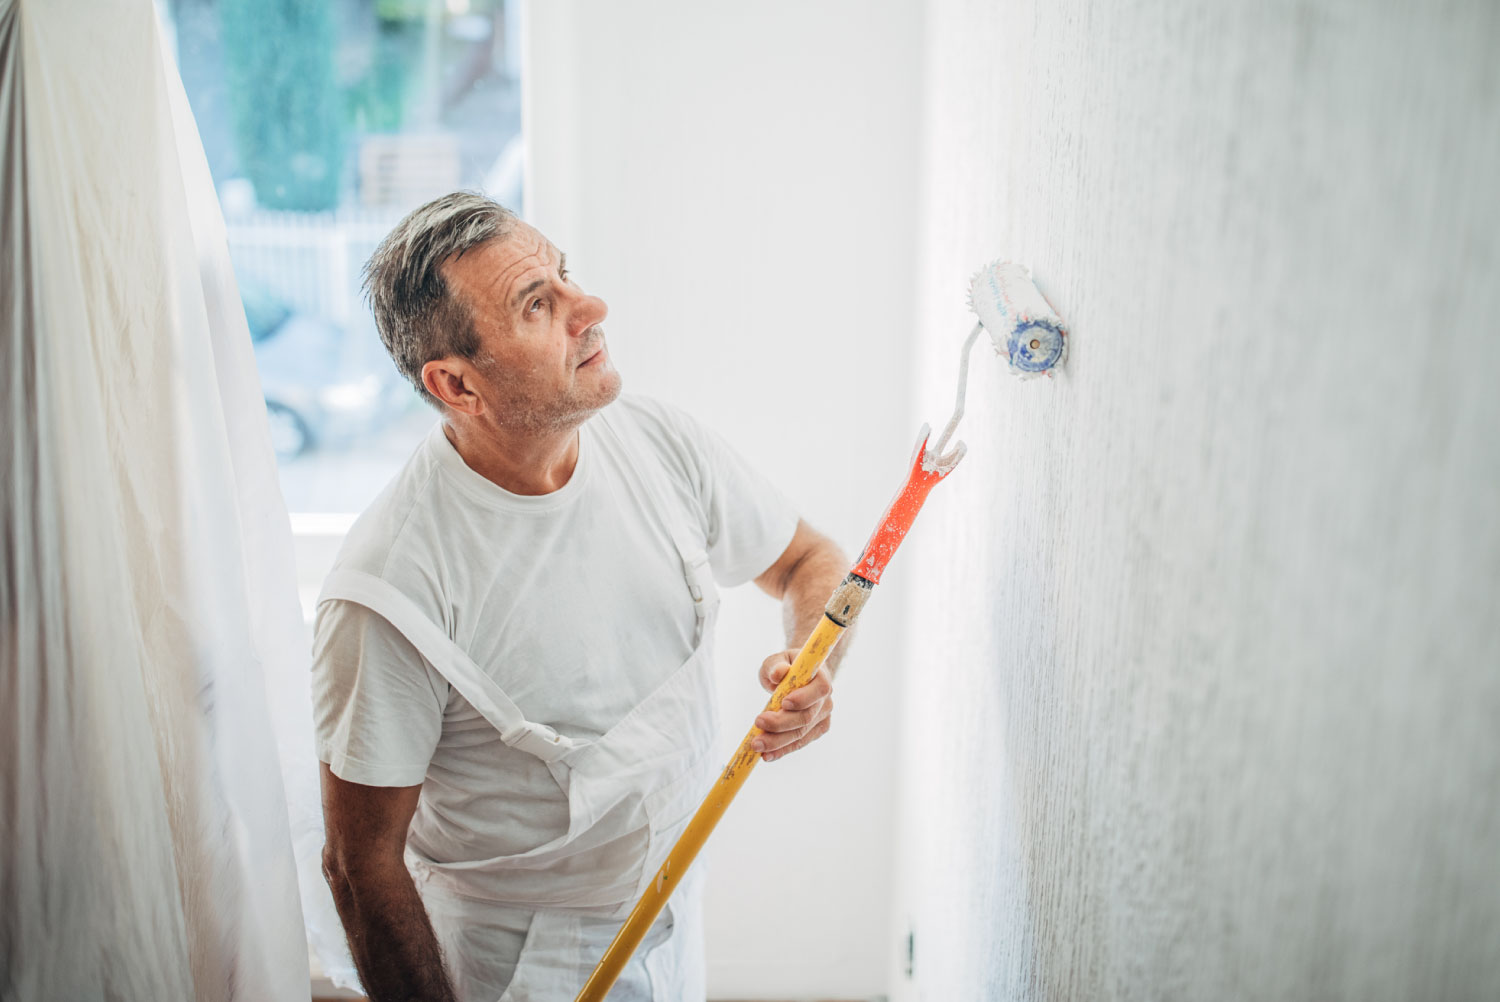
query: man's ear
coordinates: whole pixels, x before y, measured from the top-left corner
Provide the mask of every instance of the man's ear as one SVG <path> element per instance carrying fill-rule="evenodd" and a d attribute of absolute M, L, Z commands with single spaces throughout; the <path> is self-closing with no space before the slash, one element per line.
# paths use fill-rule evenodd
<path fill-rule="evenodd" d="M 462 359 L 453 356 L 427 362 L 421 370 L 422 380 L 428 392 L 452 410 L 473 416 L 483 411 L 483 400 L 475 391 L 472 366 Z"/>

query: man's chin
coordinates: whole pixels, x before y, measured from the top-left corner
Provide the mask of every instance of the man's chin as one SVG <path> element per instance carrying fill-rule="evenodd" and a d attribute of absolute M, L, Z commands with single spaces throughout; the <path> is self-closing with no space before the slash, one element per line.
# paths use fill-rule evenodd
<path fill-rule="evenodd" d="M 600 389 L 601 402 L 597 405 L 601 409 L 616 400 L 621 394 L 623 386 L 623 379 L 619 372 L 611 365 L 606 373 L 602 374 Z"/>
<path fill-rule="evenodd" d="M 622 391 L 623 379 L 611 363 L 606 370 L 597 374 L 597 378 L 586 388 L 575 384 L 571 392 L 552 409 L 552 424 L 559 426 L 575 426 L 612 403 L 619 397 Z"/>
<path fill-rule="evenodd" d="M 585 392 L 577 392 L 584 387 L 576 387 L 572 399 L 576 403 L 578 411 L 591 414 L 611 404 L 621 395 L 623 384 L 622 376 L 610 365 L 606 370 L 599 372 Z"/>

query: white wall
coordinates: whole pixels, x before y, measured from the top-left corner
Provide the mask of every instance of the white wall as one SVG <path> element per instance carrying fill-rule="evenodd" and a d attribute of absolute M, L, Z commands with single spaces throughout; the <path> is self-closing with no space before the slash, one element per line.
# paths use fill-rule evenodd
<path fill-rule="evenodd" d="M 1189 0 L 934 1 L 930 8 L 918 413 L 945 413 L 966 313 L 956 283 L 997 255 L 1026 260 L 1073 327 L 1073 363 L 1058 380 L 1017 384 L 991 360 L 973 372 L 968 459 L 928 505 L 926 541 L 903 568 L 915 597 L 907 665 L 913 737 L 902 814 L 909 820 L 897 930 L 916 929 L 915 978 L 892 977 L 897 999 L 1492 999 L 1500 982 L 1500 587 L 1500 184 L 1500 18 L 1493 4 L 1362 2 L 1205 4 Z"/>
<path fill-rule="evenodd" d="M 907 407 L 916 174 L 920 14 L 915 0 L 737 4 L 660 0 L 622 5 L 596 0 L 540 0 L 528 6 L 527 115 L 532 219 L 565 250 L 580 281 L 611 304 L 606 328 L 627 388 L 680 404 L 713 426 L 784 488 L 811 521 L 855 554 L 898 484 L 916 427 Z M 872 604 L 839 682 L 834 732 L 807 751 L 758 770 L 711 842 L 708 939 L 711 994 L 720 997 L 864 997 L 884 992 L 890 953 L 890 885 L 900 633 L 902 556 Z M 751 587 L 727 596 L 719 641 L 726 757 L 765 700 L 753 677 L 762 658 L 781 644 L 777 607 Z"/>

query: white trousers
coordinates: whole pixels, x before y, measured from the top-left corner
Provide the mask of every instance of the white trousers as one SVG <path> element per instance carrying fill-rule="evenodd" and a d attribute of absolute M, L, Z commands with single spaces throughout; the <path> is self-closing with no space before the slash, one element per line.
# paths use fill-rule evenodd
<path fill-rule="evenodd" d="M 537 923 L 535 911 L 462 896 L 427 882 L 418 884 L 459 1002 L 499 1002 L 507 993 L 524 950 L 527 965 L 547 964 L 549 956 L 572 957 L 559 962 L 552 981 L 560 985 L 578 983 L 570 988 L 575 995 L 623 923 L 623 919 L 574 918 L 566 924 L 571 943 L 527 942 L 535 924 L 540 935 L 558 935 L 555 923 Z M 703 1002 L 702 976 L 681 978 L 685 971 L 662 971 L 665 955 L 675 953 L 698 973 L 703 970 L 701 915 L 702 880 L 685 880 L 650 930 L 611 991 L 610 1002 Z M 679 950 L 657 950 L 674 938 Z M 527 999 L 511 997 L 504 1002 L 523 1002 Z M 568 1002 L 572 994 L 555 1001 Z"/>

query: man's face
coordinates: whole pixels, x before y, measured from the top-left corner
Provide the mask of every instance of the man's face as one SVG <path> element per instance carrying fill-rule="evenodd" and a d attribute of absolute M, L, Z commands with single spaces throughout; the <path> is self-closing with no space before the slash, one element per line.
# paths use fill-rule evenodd
<path fill-rule="evenodd" d="M 604 301 L 586 294 L 567 274 L 565 258 L 545 237 L 528 225 L 518 224 L 510 236 L 473 248 L 443 266 L 450 289 L 470 307 L 481 348 L 475 371 L 476 392 L 483 398 L 490 419 L 504 426 L 537 433 L 571 428 L 618 397 L 622 382 L 609 357 L 601 324 L 608 312 Z"/>

